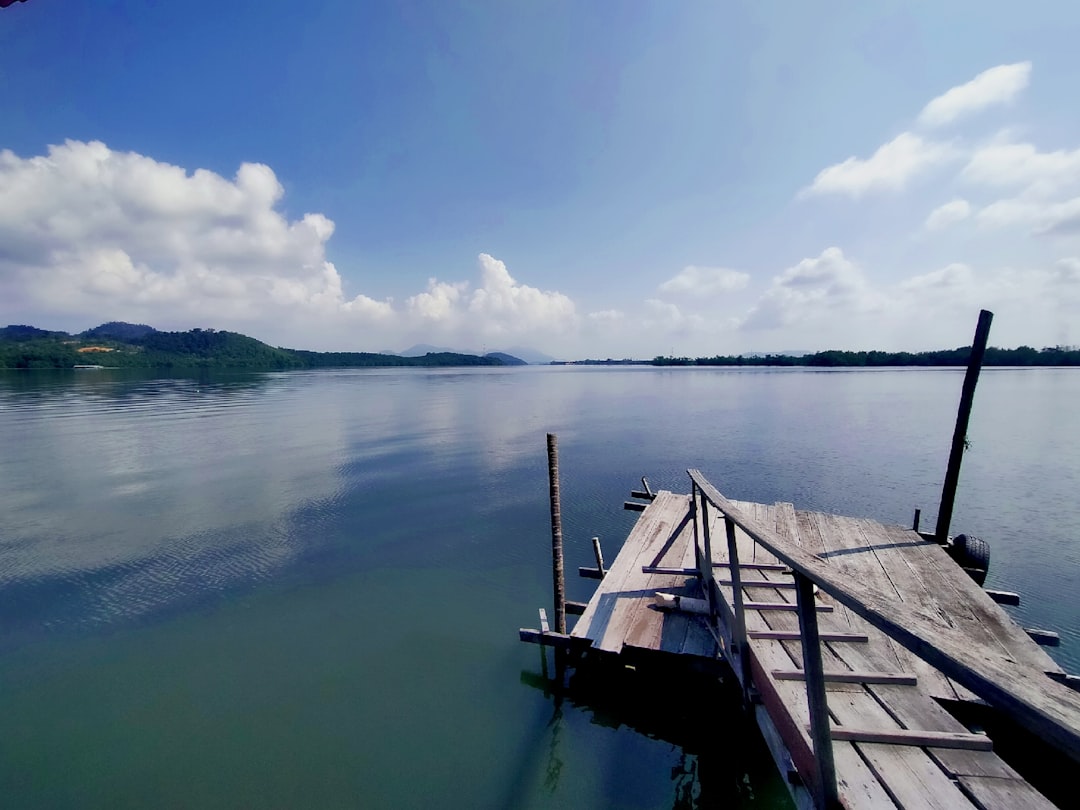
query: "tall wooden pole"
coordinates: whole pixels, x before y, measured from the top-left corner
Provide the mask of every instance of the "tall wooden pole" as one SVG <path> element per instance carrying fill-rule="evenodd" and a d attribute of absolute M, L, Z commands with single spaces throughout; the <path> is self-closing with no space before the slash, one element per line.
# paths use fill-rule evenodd
<path fill-rule="evenodd" d="M 946 543 L 952 517 L 961 464 L 966 445 L 967 430 L 976 386 L 983 361 L 993 314 L 986 310 L 981 310 L 979 316 L 963 386 L 948 465 L 944 481 L 935 535 L 938 543 Z"/>
<path fill-rule="evenodd" d="M 552 530 L 553 580 L 554 603 L 556 632 L 566 634 L 566 608 L 563 551 L 563 538 L 561 520 L 557 435 L 548 433 L 547 438 L 548 470 L 549 476 L 551 522 Z"/>

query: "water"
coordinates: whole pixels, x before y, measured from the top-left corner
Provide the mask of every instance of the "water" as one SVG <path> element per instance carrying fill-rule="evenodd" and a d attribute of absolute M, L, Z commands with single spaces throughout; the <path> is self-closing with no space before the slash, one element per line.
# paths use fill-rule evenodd
<path fill-rule="evenodd" d="M 115 371 L 0 374 L 0 797 L 17 807 L 601 807 L 784 806 L 784 788 L 723 694 L 708 694 L 704 723 L 690 683 L 658 684 L 625 672 L 614 687 L 580 689 L 562 703 L 544 691 L 540 651 L 515 637 L 551 599 L 544 432 L 559 433 L 568 572 L 592 563 L 590 536 L 600 534 L 609 560 L 636 517 L 619 507 L 643 473 L 654 487 L 687 491 L 686 467 L 698 467 L 730 496 L 907 523 L 916 505 L 932 527 L 962 379 L 961 370 L 837 371 L 615 368 L 363 370 L 158 377 Z M 988 539 L 994 552 L 987 586 L 1022 592 L 1019 621 L 1063 634 L 1054 656 L 1070 671 L 1080 671 L 1080 408 L 1080 374 L 1073 369 L 989 369 L 980 380 L 953 527 Z M 593 583 L 569 577 L 569 597 L 585 600 Z M 649 713 L 652 696 L 673 695 Z"/>

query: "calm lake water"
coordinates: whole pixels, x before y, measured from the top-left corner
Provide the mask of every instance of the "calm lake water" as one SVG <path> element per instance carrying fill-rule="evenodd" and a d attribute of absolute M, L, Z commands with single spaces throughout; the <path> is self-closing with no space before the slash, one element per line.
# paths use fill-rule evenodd
<path fill-rule="evenodd" d="M 536 608 L 551 603 L 545 431 L 559 433 L 568 573 L 593 562 L 589 537 L 600 534 L 610 560 L 636 517 L 620 505 L 644 474 L 655 489 L 688 490 L 687 467 L 700 467 L 725 495 L 909 524 L 915 506 L 933 527 L 963 370 L 833 371 L 543 367 L 469 370 L 362 370 L 158 377 L 129 372 L 0 373 L 0 797 L 8 807 L 582 807 L 784 806 L 784 788 L 725 695 L 711 695 L 704 721 L 691 684 L 661 684 L 625 672 L 616 687 L 557 699 L 543 688 L 541 651 L 517 641 L 518 626 L 536 626 Z M 1071 672 L 1080 667 L 1080 370 L 989 369 L 979 383 L 953 528 L 987 538 L 994 551 L 987 586 L 1022 592 L 1019 621 L 1062 633 L 1062 646 L 1051 653 Z M 593 583 L 569 576 L 569 598 L 587 599 Z"/>

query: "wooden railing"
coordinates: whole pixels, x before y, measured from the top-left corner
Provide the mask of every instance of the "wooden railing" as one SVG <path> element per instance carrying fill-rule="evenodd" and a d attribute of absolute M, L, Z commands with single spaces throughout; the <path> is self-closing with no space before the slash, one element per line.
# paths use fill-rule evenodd
<path fill-rule="evenodd" d="M 838 806 L 838 800 L 814 593 L 814 585 L 908 649 L 1080 763 L 1080 694 L 1051 680 L 1044 673 L 1020 665 L 993 649 L 975 648 L 963 634 L 919 612 L 918 606 L 905 604 L 900 611 L 897 601 L 873 586 L 842 578 L 836 568 L 755 521 L 724 497 L 698 470 L 688 470 L 692 485 L 692 509 L 697 567 L 713 617 L 722 614 L 729 623 L 732 664 L 737 667 L 745 690 L 749 687 L 749 661 L 739 559 L 735 535 L 735 526 L 792 570 L 795 581 L 816 773 L 819 806 Z M 728 547 L 733 598 L 732 610 L 726 609 L 713 573 L 709 508 L 715 508 L 723 516 Z"/>

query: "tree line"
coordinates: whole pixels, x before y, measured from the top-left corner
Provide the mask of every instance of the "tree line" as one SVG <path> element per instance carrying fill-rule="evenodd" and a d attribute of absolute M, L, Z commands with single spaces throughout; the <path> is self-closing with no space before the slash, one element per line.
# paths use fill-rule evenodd
<path fill-rule="evenodd" d="M 656 356 L 651 363 L 656 366 L 792 366 L 841 368 L 914 366 L 918 367 L 967 366 L 971 347 L 961 347 L 956 349 L 920 352 L 849 351 L 831 350 L 803 355 L 770 354 L 758 355 L 720 355 L 696 358 L 664 356 Z M 1080 366 L 1080 347 L 1048 347 L 1038 350 L 1025 345 L 1014 349 L 987 347 L 984 358 L 983 366 Z"/>

